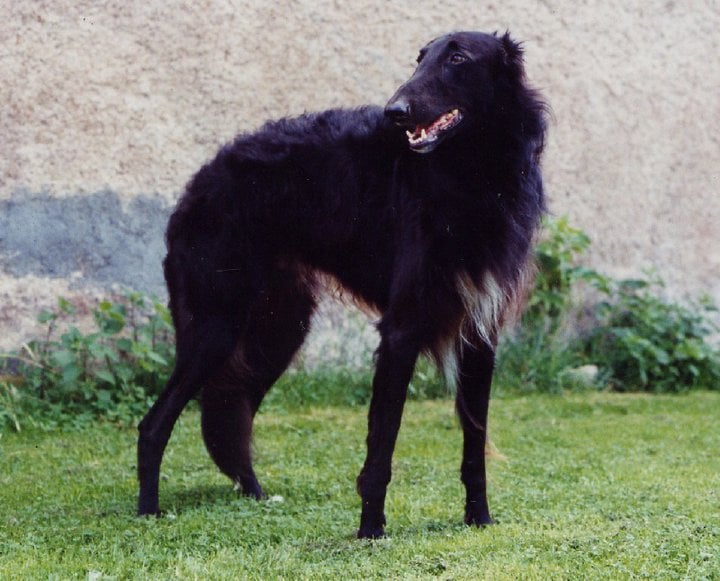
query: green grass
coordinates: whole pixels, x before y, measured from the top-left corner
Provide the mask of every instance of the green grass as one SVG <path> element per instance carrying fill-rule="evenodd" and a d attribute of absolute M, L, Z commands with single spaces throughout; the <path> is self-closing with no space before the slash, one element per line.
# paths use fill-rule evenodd
<path fill-rule="evenodd" d="M 353 539 L 360 509 L 353 482 L 364 456 L 365 410 L 338 408 L 262 413 L 258 420 L 256 442 L 257 472 L 271 500 L 257 502 L 237 496 L 208 459 L 199 436 L 197 411 L 187 412 L 177 426 L 163 468 L 161 502 L 168 515 L 160 519 L 135 518 L 135 432 L 102 425 L 83 431 L 7 434 L 0 439 L 0 579 L 133 578 L 303 578 L 582 579 L 586 578 L 719 579 L 720 571 L 720 393 L 696 392 L 681 396 L 598 394 L 496 399 L 491 408 L 491 438 L 507 459 L 489 462 L 490 504 L 499 525 L 485 530 L 469 529 L 461 524 L 463 495 L 458 476 L 460 436 L 450 401 L 409 403 L 396 454 L 387 508 L 388 538 L 373 543 Z"/>

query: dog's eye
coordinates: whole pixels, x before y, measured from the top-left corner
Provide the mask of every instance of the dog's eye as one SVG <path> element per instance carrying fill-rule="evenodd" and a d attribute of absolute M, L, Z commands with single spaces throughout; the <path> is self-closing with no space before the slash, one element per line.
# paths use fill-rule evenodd
<path fill-rule="evenodd" d="M 449 58 L 449 62 L 452 64 L 457 65 L 461 64 L 467 61 L 467 57 L 464 55 L 460 53 L 453 53 Z"/>

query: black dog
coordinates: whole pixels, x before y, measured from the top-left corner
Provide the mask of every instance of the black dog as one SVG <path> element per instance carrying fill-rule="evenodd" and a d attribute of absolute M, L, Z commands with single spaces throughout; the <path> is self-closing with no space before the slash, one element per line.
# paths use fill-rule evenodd
<path fill-rule="evenodd" d="M 383 535 L 385 490 L 391 478 L 391 462 L 408 385 L 419 353 L 433 356 L 457 390 L 456 405 L 464 435 L 461 477 L 466 489 L 465 522 L 476 525 L 489 525 L 484 455 L 488 405 L 497 334 L 505 316 L 521 294 L 533 238 L 544 207 L 539 161 L 545 129 L 545 106 L 524 81 L 521 48 L 508 37 L 464 31 L 438 38 L 421 50 L 416 71 L 382 109 L 335 110 L 267 123 L 257 133 L 240 136 L 195 175 L 169 222 L 164 266 L 177 338 L 177 364 L 168 385 L 139 426 L 139 514 L 157 513 L 160 461 L 177 417 L 191 398 L 201 391 L 202 429 L 207 448 L 220 469 L 252 496 L 263 496 L 251 464 L 250 445 L 253 418 L 266 392 L 284 371 L 305 338 L 318 294 L 330 280 L 381 315 L 365 462 L 356 484 L 363 503 L 358 537 L 377 537 Z"/>

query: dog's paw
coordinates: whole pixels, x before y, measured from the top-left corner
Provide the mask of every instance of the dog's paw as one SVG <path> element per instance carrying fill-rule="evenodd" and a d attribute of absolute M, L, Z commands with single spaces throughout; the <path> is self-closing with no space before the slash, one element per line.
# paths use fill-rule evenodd
<path fill-rule="evenodd" d="M 141 496 L 138 501 L 137 516 L 154 516 L 158 517 L 161 516 L 161 513 L 157 499 L 152 498 L 148 499 L 144 498 Z"/>
<path fill-rule="evenodd" d="M 477 515 L 466 514 L 464 521 L 466 525 L 475 527 L 482 528 L 496 524 L 495 522 L 489 514 L 485 514 Z"/>
<path fill-rule="evenodd" d="M 258 481 L 255 478 L 243 480 L 239 479 L 235 479 L 234 486 L 235 490 L 244 496 L 256 499 L 257 500 L 262 500 L 267 498 Z"/>
<path fill-rule="evenodd" d="M 375 526 L 361 526 L 356 533 L 356 537 L 359 539 L 368 539 L 372 540 L 381 538 L 385 536 L 384 527 L 381 525 L 377 525 Z"/>

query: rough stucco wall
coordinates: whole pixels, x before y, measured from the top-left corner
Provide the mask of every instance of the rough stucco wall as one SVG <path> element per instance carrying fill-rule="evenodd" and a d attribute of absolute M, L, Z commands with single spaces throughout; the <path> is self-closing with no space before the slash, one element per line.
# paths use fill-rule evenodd
<path fill-rule="evenodd" d="M 437 2 L 362 0 L 351 4 L 332 0 L 283 0 L 278 2 L 201 0 L 196 2 L 99 2 L 58 0 L 23 3 L 0 0 L 0 198 L 8 215 L 39 193 L 56 198 L 113 191 L 126 206 L 139 195 L 156 194 L 170 204 L 199 165 L 237 132 L 254 128 L 267 118 L 336 106 L 383 103 L 412 71 L 417 49 L 432 37 L 454 29 L 509 30 L 525 42 L 528 76 L 544 93 L 555 111 L 545 160 L 547 187 L 553 212 L 567 215 L 593 237 L 593 264 L 615 275 L 631 274 L 652 266 L 663 273 L 673 294 L 708 292 L 720 301 L 720 206 L 716 201 L 720 183 L 720 66 L 720 7 L 716 1 L 650 1 L 645 3 L 511 0 L 495 4 L 463 0 Z M 0 236 L 0 317 L 8 326 L 2 341 L 24 336 L 32 313 L 49 299 L 48 284 L 64 289 L 67 281 L 39 267 L 10 268 L 10 261 L 23 262 L 22 249 L 4 228 Z M 36 243 L 42 245 L 52 221 L 31 221 Z M 71 284 L 96 283 L 93 273 L 79 264 Z M 71 264 L 76 237 L 53 243 Z M 159 215 L 153 240 L 161 239 L 165 216 Z"/>

